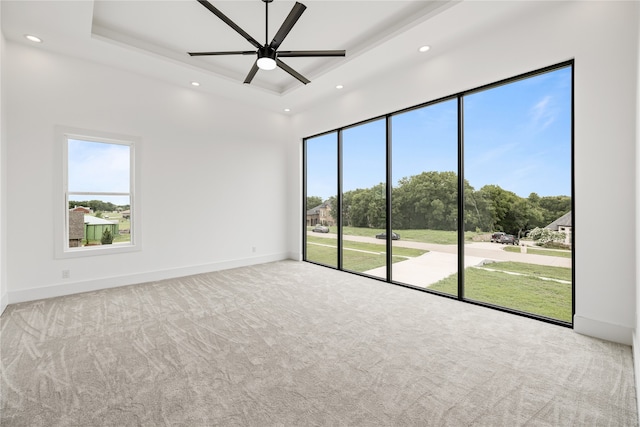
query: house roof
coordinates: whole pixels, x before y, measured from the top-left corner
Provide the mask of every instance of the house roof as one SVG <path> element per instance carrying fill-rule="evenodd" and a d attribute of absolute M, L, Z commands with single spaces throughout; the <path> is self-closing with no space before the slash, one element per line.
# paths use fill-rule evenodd
<path fill-rule="evenodd" d="M 112 225 L 118 223 L 115 221 L 111 221 L 100 218 L 93 216 L 88 215 L 84 215 L 84 223 L 90 225 Z"/>
<path fill-rule="evenodd" d="M 81 212 L 91 212 L 92 210 L 91 208 L 82 206 L 75 206 L 74 208 L 70 209 L 70 211 Z"/>
<path fill-rule="evenodd" d="M 311 215 L 319 213 L 318 211 L 321 209 L 330 209 L 331 205 L 327 202 L 325 202 L 311 209 L 307 210 L 307 215 Z"/>
<path fill-rule="evenodd" d="M 548 225 L 545 228 L 557 231 L 560 226 L 567 226 L 572 227 L 572 212 L 570 211 L 565 214 Z"/>

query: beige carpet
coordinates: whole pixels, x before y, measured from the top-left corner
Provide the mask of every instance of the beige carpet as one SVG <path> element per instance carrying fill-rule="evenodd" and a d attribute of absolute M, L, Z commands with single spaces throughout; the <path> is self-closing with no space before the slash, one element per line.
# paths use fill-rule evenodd
<path fill-rule="evenodd" d="M 575 334 L 572 330 L 411 290 L 301 262 L 287 261 L 9 306 L 1 318 L 1 426 L 210 426 L 214 425 L 263 426 L 349 425 L 360 426 L 637 426 L 636 400 L 631 348 Z"/>

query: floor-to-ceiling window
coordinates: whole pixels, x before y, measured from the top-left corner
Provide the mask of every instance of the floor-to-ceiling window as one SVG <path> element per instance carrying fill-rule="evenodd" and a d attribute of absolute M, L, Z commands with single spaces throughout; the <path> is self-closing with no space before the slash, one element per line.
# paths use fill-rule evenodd
<path fill-rule="evenodd" d="M 408 286 L 567 325 L 571 325 L 573 312 L 573 202 L 572 198 L 573 96 L 573 62 L 567 62 L 384 116 L 305 140 L 306 199 L 321 203 L 328 200 L 338 227 L 331 243 L 312 235 L 308 205 L 306 212 L 307 227 L 305 259 Z M 331 262 L 318 258 L 316 245 L 322 240 L 331 251 Z M 333 177 L 318 178 L 322 162 L 330 162 Z M 331 184 L 333 192 L 320 190 L 316 184 L 321 181 Z M 319 150 L 331 160 L 314 153 Z"/>
<path fill-rule="evenodd" d="M 305 181 L 306 185 L 305 212 L 305 259 L 333 267 L 338 267 L 336 196 L 337 192 L 338 153 L 337 148 L 337 131 L 312 138 L 306 140 L 305 155 Z"/>
<path fill-rule="evenodd" d="M 383 240 L 379 242 L 372 239 L 386 228 L 386 142 L 385 119 L 379 119 L 374 121 L 351 127 L 342 131 L 341 145 L 342 151 L 342 230 L 343 242 L 342 263 L 343 269 L 386 279 L 386 247 Z"/>
<path fill-rule="evenodd" d="M 417 256 L 407 257 L 404 262 L 397 263 L 392 270 L 392 280 L 417 287 L 428 288 L 435 283 L 457 272 L 458 266 L 457 235 L 458 217 L 458 118 L 457 97 L 393 115 L 391 121 L 392 160 L 391 164 L 393 188 L 392 193 L 392 226 L 399 238 L 393 241 L 393 253 L 408 247 L 415 247 L 414 242 L 425 243 L 418 247 L 427 251 Z M 441 291 L 456 296 L 457 288 L 447 288 Z M 429 243 L 437 246 L 429 247 Z"/>
<path fill-rule="evenodd" d="M 465 298 L 568 322 L 572 322 L 571 193 L 571 67 L 563 68 L 466 95 L 464 101 L 464 175 L 473 188 L 465 194 L 465 200 L 493 207 L 479 218 L 470 218 L 467 226 L 506 234 L 485 245 L 501 255 L 475 262 L 465 270 L 464 280 Z M 541 245 L 541 239 L 549 241 Z"/>

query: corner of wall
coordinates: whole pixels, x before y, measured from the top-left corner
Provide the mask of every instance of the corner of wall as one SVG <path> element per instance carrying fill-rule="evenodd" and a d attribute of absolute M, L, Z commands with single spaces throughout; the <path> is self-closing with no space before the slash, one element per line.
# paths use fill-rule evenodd
<path fill-rule="evenodd" d="M 577 315 L 574 315 L 574 331 L 581 334 L 631 346 L 633 342 L 634 330 L 630 327 L 610 323 Z"/>
<path fill-rule="evenodd" d="M 0 295 L 0 316 L 3 314 L 8 305 L 7 300 L 8 302 L 8 297 L 5 293 L 4 295 Z"/>
<path fill-rule="evenodd" d="M 639 349 L 640 342 L 638 339 L 636 331 L 634 331 L 632 338 L 632 354 L 633 362 L 634 380 L 636 391 L 636 401 L 638 410 L 638 414 L 640 414 L 640 398 L 638 397 L 639 383 L 640 376 L 639 374 L 640 364 L 639 366 L 640 358 L 640 347 Z"/>
<path fill-rule="evenodd" d="M 635 280 L 635 327 L 632 334 L 632 353 L 634 368 L 637 407 L 640 415 L 640 399 L 638 396 L 638 390 L 640 390 L 640 343 L 638 335 L 638 326 L 640 323 L 640 314 L 639 310 L 640 304 L 640 294 L 638 286 L 640 275 L 640 267 L 638 264 L 638 252 L 640 245 L 640 228 L 638 222 L 640 207 L 640 175 L 639 171 L 640 163 L 640 149 L 638 148 L 640 143 L 640 54 L 637 54 L 636 63 L 636 140 L 635 149 L 635 183 L 636 187 L 635 192 L 636 197 L 635 206 L 636 213 L 635 230 L 636 269 Z M 640 47 L 640 6 L 636 7 L 636 35 L 637 47 Z"/>
<path fill-rule="evenodd" d="M 8 305 L 6 262 L 6 201 L 6 118 L 6 112 L 4 104 L 4 91 L 2 90 L 4 85 L 4 79 L 2 71 L 5 61 L 5 39 L 2 30 L 2 7 L 0 7 L 0 316 Z"/>

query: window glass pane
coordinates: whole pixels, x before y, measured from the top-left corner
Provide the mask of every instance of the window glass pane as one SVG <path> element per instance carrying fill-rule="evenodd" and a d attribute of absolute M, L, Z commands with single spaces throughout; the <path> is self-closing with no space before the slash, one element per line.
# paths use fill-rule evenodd
<path fill-rule="evenodd" d="M 130 200 L 129 196 L 76 195 L 70 193 L 68 218 L 69 230 L 69 247 L 93 246 L 105 244 L 131 243 L 131 219 Z"/>
<path fill-rule="evenodd" d="M 466 96 L 464 102 L 464 154 L 465 176 L 471 187 L 465 190 L 465 227 L 477 232 L 474 241 L 465 246 L 465 254 L 482 253 L 481 257 L 465 269 L 465 298 L 568 322 L 572 322 L 572 282 L 571 143 L 571 67 L 560 69 Z"/>
<path fill-rule="evenodd" d="M 306 260 L 317 262 L 334 267 L 338 265 L 336 213 L 337 173 L 337 132 L 306 140 L 306 192 L 307 196 L 306 203 Z"/>
<path fill-rule="evenodd" d="M 393 179 L 392 202 L 392 226 L 398 240 L 393 240 L 393 255 L 403 260 L 393 264 L 392 280 L 420 287 L 428 288 L 435 283 L 449 277 L 453 278 L 448 286 L 438 288 L 439 292 L 457 295 L 457 283 L 455 279 L 458 267 L 457 243 L 458 211 L 458 143 L 457 100 L 454 99 L 392 116 L 392 173 Z"/>
<path fill-rule="evenodd" d="M 126 144 L 98 142 L 67 138 L 67 188 L 66 192 L 67 208 L 66 218 L 67 236 L 66 248 L 76 248 L 88 246 L 128 244 L 132 244 L 131 233 L 132 227 L 130 182 L 131 184 L 131 145 Z"/>
<path fill-rule="evenodd" d="M 105 143 L 68 139 L 68 190 L 78 192 L 113 192 L 130 193 L 130 146 L 121 144 Z"/>
<path fill-rule="evenodd" d="M 343 232 L 343 252 L 342 257 L 344 269 L 367 274 L 378 277 L 386 278 L 386 240 L 378 237 L 386 230 L 386 127 L 385 120 L 377 120 L 344 130 L 342 138 L 343 192 L 342 218 Z"/>

